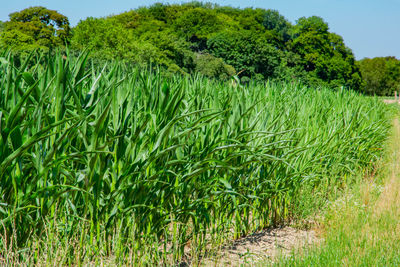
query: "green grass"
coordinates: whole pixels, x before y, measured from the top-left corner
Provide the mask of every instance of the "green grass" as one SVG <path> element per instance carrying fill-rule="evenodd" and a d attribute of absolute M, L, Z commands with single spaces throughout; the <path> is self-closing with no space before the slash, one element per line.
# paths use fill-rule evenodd
<path fill-rule="evenodd" d="M 251 84 L 247 86 L 208 80 L 198 76 L 182 76 L 164 77 L 160 71 L 145 70 L 117 63 L 99 67 L 90 63 L 86 53 L 77 57 L 34 53 L 24 60 L 4 51 L 0 67 L 0 178 L 0 228 L 2 257 L 9 263 L 45 264 L 60 263 L 68 264 L 108 262 L 112 264 L 164 263 L 169 264 L 182 260 L 187 253 L 192 258 L 203 253 L 207 246 L 221 244 L 228 238 L 235 238 L 266 227 L 282 224 L 294 218 L 306 216 L 303 212 L 316 204 L 307 196 L 302 196 L 302 192 L 324 194 L 342 188 L 352 174 L 371 166 L 379 157 L 390 126 L 386 115 L 387 107 L 376 98 L 367 98 L 351 91 L 307 88 L 297 83 L 285 84 Z"/>

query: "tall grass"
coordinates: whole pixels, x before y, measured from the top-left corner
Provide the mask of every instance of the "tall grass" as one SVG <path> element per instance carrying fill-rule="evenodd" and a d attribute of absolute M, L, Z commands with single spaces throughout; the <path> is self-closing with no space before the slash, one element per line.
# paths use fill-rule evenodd
<path fill-rule="evenodd" d="M 57 55 L 33 54 L 21 61 L 11 53 L 2 52 L 0 69 L 0 178 L 0 218 L 2 223 L 0 250 L 27 252 L 19 249 L 26 247 L 34 261 L 38 260 L 33 252 L 33 240 L 55 234 L 60 239 L 76 240 L 69 250 L 86 248 L 84 252 L 67 256 L 66 263 L 88 260 L 95 254 L 112 255 L 121 261 L 141 262 L 183 258 L 186 246 L 202 250 L 210 242 L 222 242 L 230 233 L 237 237 L 255 230 L 278 224 L 290 218 L 301 188 L 305 185 L 328 190 L 343 183 L 347 174 L 370 166 L 380 154 L 381 144 L 385 139 L 390 125 L 385 116 L 386 106 L 376 99 L 366 98 L 347 90 L 333 91 L 324 88 L 310 89 L 297 84 L 251 84 L 247 86 L 208 80 L 199 76 L 185 77 L 163 77 L 161 72 L 141 69 L 117 63 L 98 67 L 90 63 L 85 53 L 77 57 Z"/>

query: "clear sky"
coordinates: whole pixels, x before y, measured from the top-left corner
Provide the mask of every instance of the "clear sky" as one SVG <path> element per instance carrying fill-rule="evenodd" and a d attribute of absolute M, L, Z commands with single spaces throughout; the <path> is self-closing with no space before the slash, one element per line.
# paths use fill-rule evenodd
<path fill-rule="evenodd" d="M 330 30 L 342 36 L 345 42 L 353 51 L 357 59 L 361 59 L 365 57 L 390 56 L 395 56 L 400 59 L 400 0 L 263 0 L 212 0 L 208 2 L 237 7 L 257 7 L 277 10 L 293 24 L 299 17 L 316 15 L 321 17 L 328 23 Z M 0 0 L 0 20 L 4 21 L 8 20 L 8 14 L 32 6 L 42 6 L 55 10 L 68 17 L 72 26 L 76 25 L 80 20 L 90 16 L 95 17 L 100 17 L 119 13 L 142 6 L 147 6 L 156 2 L 171 3 L 180 3 L 188 1 L 179 1 L 121 0 L 18 0 Z"/>

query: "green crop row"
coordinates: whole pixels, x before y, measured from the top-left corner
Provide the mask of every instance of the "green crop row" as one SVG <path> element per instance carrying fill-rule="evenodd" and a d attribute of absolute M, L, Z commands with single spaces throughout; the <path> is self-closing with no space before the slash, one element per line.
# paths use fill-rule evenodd
<path fill-rule="evenodd" d="M 231 233 L 235 238 L 258 229 L 280 224 L 290 218 L 301 188 L 305 185 L 317 188 L 331 188 L 343 183 L 346 175 L 369 166 L 381 155 L 381 148 L 390 126 L 386 116 L 387 108 L 377 99 L 367 98 L 345 90 L 334 91 L 324 88 L 312 89 L 296 84 L 251 84 L 244 86 L 232 81 L 226 83 L 205 79 L 199 76 L 184 76 L 164 77 L 159 71 L 145 70 L 116 63 L 99 68 L 90 63 L 85 53 L 78 57 L 32 53 L 27 59 L 21 60 L 4 51 L 0 61 L 0 236 L 0 251 L 10 247 L 29 248 L 33 238 L 41 238 L 50 223 L 60 238 L 79 237 L 76 247 L 90 245 L 93 253 L 123 257 L 128 250 L 140 258 L 141 249 L 148 244 L 158 244 L 147 255 L 163 255 L 177 260 L 183 257 L 187 247 L 205 248 L 209 242 L 220 242 Z M 118 235 L 118 241 L 103 245 L 107 240 L 113 240 Z"/>

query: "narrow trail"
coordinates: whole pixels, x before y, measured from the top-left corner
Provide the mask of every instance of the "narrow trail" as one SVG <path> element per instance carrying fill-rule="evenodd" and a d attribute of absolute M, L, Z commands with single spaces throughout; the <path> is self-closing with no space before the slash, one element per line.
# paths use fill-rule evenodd
<path fill-rule="evenodd" d="M 354 235 L 348 235 L 354 239 L 349 247 L 354 253 L 352 257 L 344 257 L 342 262 L 347 263 L 352 266 L 366 265 L 373 266 L 391 266 L 400 264 L 400 179 L 400 128 L 399 117 L 393 120 L 393 131 L 389 140 L 388 153 L 388 157 L 382 167 L 384 185 L 380 187 L 372 180 L 363 187 L 361 193 L 361 198 L 364 210 L 358 210 L 358 215 L 353 222 L 353 227 L 361 226 L 358 232 Z M 374 202 L 373 196 L 377 191 L 382 191 Z M 343 222 L 352 223 L 346 220 Z"/>
<path fill-rule="evenodd" d="M 201 265 L 204 266 L 258 266 L 260 262 L 273 260 L 281 255 L 289 255 L 293 249 L 310 245 L 319 242 L 319 238 L 315 230 L 303 230 L 290 227 L 284 227 L 261 231 L 234 241 L 231 245 L 225 247 L 216 254 L 218 254 L 215 258 L 204 260 Z"/>
<path fill-rule="evenodd" d="M 398 215 L 396 216 L 400 217 L 400 161 L 400 125 L 399 120 L 397 117 L 393 122 L 393 128 L 394 132 L 391 140 L 392 154 L 392 159 L 389 166 L 387 166 L 390 171 L 390 179 L 386 183 L 384 190 L 381 195 L 376 204 L 374 211 L 375 211 L 374 216 L 382 216 L 386 212 L 391 212 L 393 216 Z M 400 221 L 399 224 L 400 227 Z"/>

